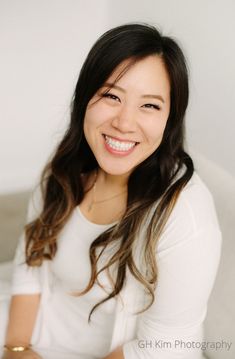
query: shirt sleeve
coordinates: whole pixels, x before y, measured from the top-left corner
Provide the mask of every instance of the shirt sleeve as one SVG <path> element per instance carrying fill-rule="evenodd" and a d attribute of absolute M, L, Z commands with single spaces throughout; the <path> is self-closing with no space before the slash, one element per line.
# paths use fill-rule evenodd
<path fill-rule="evenodd" d="M 24 230 L 19 239 L 14 258 L 13 263 L 13 270 L 11 290 L 11 295 L 24 294 L 35 294 L 41 292 L 40 275 L 41 271 L 41 267 L 32 267 L 27 265 L 25 261 L 25 232 Z M 26 223 L 28 223 L 37 217 L 40 213 L 42 206 L 42 201 L 41 194 L 40 190 L 38 186 L 33 192 L 30 198 L 28 206 Z"/>
<path fill-rule="evenodd" d="M 203 347 L 203 328 L 202 324 L 205 318 L 207 310 L 207 304 L 215 279 L 220 259 L 221 247 L 221 233 L 217 222 L 212 204 L 201 206 L 197 204 L 192 208 L 186 199 L 182 197 L 173 212 L 161 237 L 156 252 L 158 271 L 158 279 L 154 302 L 148 310 L 140 314 L 137 323 L 137 333 L 135 339 L 124 344 L 123 351 L 125 359 L 196 359 L 201 358 Z"/>

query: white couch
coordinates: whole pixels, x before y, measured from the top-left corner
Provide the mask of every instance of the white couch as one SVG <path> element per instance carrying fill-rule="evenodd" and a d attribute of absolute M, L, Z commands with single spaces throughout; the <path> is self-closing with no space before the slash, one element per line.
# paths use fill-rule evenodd
<path fill-rule="evenodd" d="M 222 232 L 223 236 L 223 241 L 221 261 L 216 280 L 208 305 L 208 311 L 205 323 L 206 337 L 207 342 L 214 342 L 219 341 L 232 342 L 231 348 L 227 351 L 222 349 L 218 350 L 213 349 L 205 351 L 209 359 L 235 359 L 235 267 L 235 179 L 226 172 L 200 155 L 193 152 L 191 152 L 197 170 L 201 177 L 207 185 L 213 195 Z"/>
<path fill-rule="evenodd" d="M 214 199 L 223 235 L 223 244 L 221 261 L 215 285 L 209 301 L 207 317 L 205 323 L 206 342 L 211 343 L 220 343 L 217 345 L 222 345 L 222 341 L 227 342 L 233 342 L 229 350 L 225 350 L 225 343 L 222 348 L 212 349 L 208 348 L 205 352 L 206 357 L 212 359 L 235 359 L 235 262 L 235 182 L 234 178 L 217 166 L 199 155 L 191 152 L 194 161 L 196 169 L 213 194 Z M 24 222 L 28 198 L 28 193 L 24 193 L 6 197 L 2 197 L 0 208 L 0 220 L 3 224 L 3 232 L 0 238 L 0 262 L 0 279 L 6 279 L 5 286 L 0 289 L 2 294 L 7 291 L 8 285 L 7 279 L 11 277 L 11 261 L 16 243 L 18 237 Z M 69 359 L 66 355 L 66 358 L 57 353 L 56 358 Z M 45 356 L 49 359 L 54 358 L 54 354 Z"/>

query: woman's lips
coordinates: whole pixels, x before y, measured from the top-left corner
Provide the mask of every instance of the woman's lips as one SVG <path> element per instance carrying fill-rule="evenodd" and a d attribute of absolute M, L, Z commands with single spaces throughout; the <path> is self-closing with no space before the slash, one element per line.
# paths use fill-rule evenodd
<path fill-rule="evenodd" d="M 135 144 L 139 142 L 127 139 L 122 139 L 112 136 L 106 135 L 108 134 L 103 134 L 104 137 L 111 139 L 115 141 L 129 143 L 135 143 Z"/>
<path fill-rule="evenodd" d="M 132 152 L 133 152 L 138 142 L 126 140 L 117 139 L 116 137 L 113 137 L 103 134 L 105 147 L 109 153 L 115 154 L 123 156 L 128 155 Z"/>

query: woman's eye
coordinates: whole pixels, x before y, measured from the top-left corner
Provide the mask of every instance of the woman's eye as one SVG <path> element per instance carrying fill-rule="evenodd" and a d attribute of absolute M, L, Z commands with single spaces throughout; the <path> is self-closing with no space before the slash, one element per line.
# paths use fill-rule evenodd
<path fill-rule="evenodd" d="M 143 105 L 144 107 L 148 108 L 157 109 L 155 110 L 160 110 L 160 106 L 159 106 L 155 104 L 147 104 Z"/>
<path fill-rule="evenodd" d="M 121 102 L 120 101 L 120 100 L 116 95 L 109 93 L 105 93 L 101 96 L 104 97 L 109 98 L 113 100 Z"/>

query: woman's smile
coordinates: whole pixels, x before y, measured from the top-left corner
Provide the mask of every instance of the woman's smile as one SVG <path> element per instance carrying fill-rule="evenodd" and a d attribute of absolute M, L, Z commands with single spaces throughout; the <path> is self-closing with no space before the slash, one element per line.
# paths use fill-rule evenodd
<path fill-rule="evenodd" d="M 133 152 L 135 147 L 138 143 L 138 142 L 124 140 L 118 139 L 114 137 L 109 136 L 104 134 L 103 136 L 104 138 L 104 145 L 108 152 L 112 153 L 111 154 L 123 156 L 127 155 Z"/>

